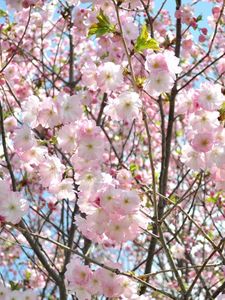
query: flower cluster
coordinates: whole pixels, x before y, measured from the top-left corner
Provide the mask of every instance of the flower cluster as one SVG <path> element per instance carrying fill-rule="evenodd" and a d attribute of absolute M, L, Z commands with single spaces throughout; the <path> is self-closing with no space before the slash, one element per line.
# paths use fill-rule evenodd
<path fill-rule="evenodd" d="M 134 290 L 135 292 L 136 284 L 132 280 L 123 276 L 117 274 L 110 270 L 118 270 L 120 266 L 117 264 L 110 263 L 106 264 L 106 268 L 98 268 L 93 270 L 87 265 L 83 265 L 81 261 L 78 257 L 74 256 L 70 262 L 67 266 L 67 270 L 65 275 L 68 282 L 68 289 L 77 296 L 79 300 L 88 300 L 92 299 L 92 296 L 96 296 L 103 295 L 110 298 L 121 297 L 125 300 L 146 299 L 144 296 L 135 296 Z"/>
<path fill-rule="evenodd" d="M 138 94 L 134 92 L 132 92 L 126 91 L 121 94 L 115 99 L 110 99 L 108 105 L 105 110 L 106 115 L 108 115 L 114 120 L 120 121 L 124 121 L 129 123 L 133 121 L 136 118 L 138 118 L 141 106 L 141 101 Z"/>
<path fill-rule="evenodd" d="M 144 86 L 145 90 L 149 93 L 157 96 L 162 93 L 170 91 L 173 85 L 175 79 L 175 75 L 181 72 L 181 68 L 178 65 L 180 60 L 175 56 L 173 52 L 166 50 L 165 49 L 164 53 L 156 53 L 158 54 L 153 53 L 146 55 L 145 69 L 149 72 L 149 76 L 146 81 Z"/>
<path fill-rule="evenodd" d="M 6 0 L 6 3 L 9 9 L 21 10 L 23 8 L 28 8 L 30 6 L 36 5 L 38 2 L 39 4 L 43 1 L 37 0 Z"/>
<path fill-rule="evenodd" d="M 6 221 L 15 224 L 17 224 L 26 213 L 27 213 L 28 209 L 28 204 L 26 200 L 22 198 L 20 193 L 11 191 L 10 187 L 7 181 L 3 180 L 0 180 L 0 215 L 1 221 Z"/>
<path fill-rule="evenodd" d="M 209 169 L 216 182 L 218 189 L 224 188 L 224 178 L 223 178 L 225 162 L 225 151 L 224 147 L 225 135 L 225 130 L 219 119 L 220 115 L 219 110 L 224 101 L 224 97 L 221 91 L 221 87 L 218 85 L 212 85 L 208 83 L 203 83 L 197 91 L 192 95 L 193 107 L 189 120 L 189 129 L 187 134 L 189 142 L 189 145 L 184 150 L 183 160 L 187 166 L 195 170 L 205 169 Z"/>
<path fill-rule="evenodd" d="M 37 298 L 37 297 L 33 291 L 31 290 L 22 291 L 16 290 L 13 291 L 7 287 L 6 287 L 0 283 L 0 299 L 3 300 L 12 300 L 16 299 L 27 300 L 36 300 Z"/>
<path fill-rule="evenodd" d="M 81 194 L 78 203 L 81 210 L 87 214 L 86 219 L 80 217 L 77 222 L 78 227 L 85 236 L 91 240 L 101 243 L 112 242 L 120 243 L 129 240 L 133 240 L 142 230 L 140 229 L 146 227 L 143 217 L 139 214 L 139 209 L 141 202 L 139 197 L 136 191 L 123 190 L 116 187 L 109 175 L 94 172 L 90 172 L 85 174 L 83 178 L 80 179 L 80 186 Z M 101 225 L 105 223 L 105 227 Z"/>
<path fill-rule="evenodd" d="M 11 135 L 14 147 L 19 158 L 26 163 L 25 168 L 29 173 L 39 177 L 39 184 L 55 197 L 55 201 L 65 199 L 72 201 L 76 199 L 74 187 L 75 181 L 69 176 L 64 175 L 69 172 L 63 163 L 63 157 L 53 155 L 36 140 L 34 128 L 42 128 L 49 131 L 49 138 L 52 138 L 52 128 L 54 128 L 57 145 L 62 152 L 70 156 L 72 166 L 76 172 L 79 185 L 79 198 L 78 202 L 79 208 L 87 217 L 76 217 L 76 222 L 80 231 L 85 236 L 98 243 L 118 243 L 133 239 L 146 227 L 139 211 L 141 201 L 137 192 L 133 190 L 121 189 L 117 181 L 109 174 L 102 172 L 101 164 L 109 159 L 103 155 L 106 144 L 104 136 L 99 126 L 96 126 L 95 122 L 84 118 L 80 97 L 59 93 L 56 99 L 45 98 L 40 102 L 38 98 L 34 96 L 28 98 L 23 104 L 24 116 L 24 126 L 15 129 Z M 126 91 L 120 94 L 117 99 L 111 99 L 106 108 L 106 113 L 114 120 L 121 120 L 129 122 L 138 117 L 141 102 L 138 93 Z M 119 78 L 117 74 L 107 88 Z M 7 119 L 8 131 L 12 129 Z M 112 72 L 113 68 L 106 69 L 104 65 L 104 70 Z M 42 133 L 38 131 L 38 137 Z M 104 80 L 104 84 L 108 83 Z"/>
<path fill-rule="evenodd" d="M 222 26 L 224 22 L 224 0 L 193 1 L 191 5 L 177 1 L 177 5 L 168 10 L 166 1 L 158 1 L 140 0 L 67 0 L 63 1 L 27 0 L 3 0 L 4 4 L 0 11 L 0 58 L 0 232 L 0 265 L 2 278 L 6 286 L 0 286 L 0 299 L 37 299 L 30 288 L 35 288 L 41 298 L 71 298 L 70 294 L 76 295 L 76 299 L 83 300 L 107 298 L 133 300 L 175 298 L 180 299 L 186 290 L 190 297 L 205 299 L 220 287 L 221 274 L 219 260 L 225 209 L 225 201 L 223 195 L 225 188 L 225 115 L 223 74 L 225 70 L 225 64 Z M 138 294 L 145 282 L 151 281 L 144 297 Z M 197 15 L 202 2 L 209 8 L 201 15 Z M 70 256 L 70 252 L 65 250 L 65 244 L 81 258 Z M 210 270 L 205 263 L 210 255 L 212 261 Z M 176 272 L 169 272 L 171 260 Z M 8 287 L 10 280 L 12 288 L 21 289 L 11 291 Z M 196 265 L 204 266 L 196 273 Z M 196 281 L 196 275 L 206 279 Z M 20 230 L 23 223 L 27 229 Z M 211 15 L 206 15 L 211 9 Z M 185 268 L 180 268 L 184 262 Z"/>

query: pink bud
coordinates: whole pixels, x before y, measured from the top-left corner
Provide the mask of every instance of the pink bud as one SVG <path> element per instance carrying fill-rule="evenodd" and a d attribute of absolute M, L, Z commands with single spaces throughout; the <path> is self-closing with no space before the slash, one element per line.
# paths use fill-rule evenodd
<path fill-rule="evenodd" d="M 197 26 L 198 26 L 196 21 L 194 20 L 193 19 L 190 23 L 190 24 L 193 28 L 197 28 Z"/>
<path fill-rule="evenodd" d="M 63 89 L 65 93 L 69 93 L 70 92 L 70 88 L 68 87 L 64 87 Z"/>
<path fill-rule="evenodd" d="M 139 174 L 135 176 L 135 179 L 139 181 L 143 180 L 142 179 L 141 175 Z"/>
<path fill-rule="evenodd" d="M 206 39 L 204 35 L 201 34 L 199 37 L 199 42 L 203 43 L 203 41 L 204 43 Z"/>
<path fill-rule="evenodd" d="M 0 215 L 0 224 L 5 222 L 5 217 Z"/>
<path fill-rule="evenodd" d="M 0 86 L 5 84 L 5 80 L 3 74 L 0 74 Z"/>
<path fill-rule="evenodd" d="M 101 198 L 97 197 L 94 202 L 98 208 L 99 206 L 100 208 L 100 199 Z"/>
<path fill-rule="evenodd" d="M 176 18 L 179 19 L 181 18 L 181 10 L 176 10 L 175 15 Z"/>
<path fill-rule="evenodd" d="M 48 208 L 52 211 L 56 210 L 56 206 L 53 202 L 49 202 L 48 204 Z"/>
<path fill-rule="evenodd" d="M 201 32 L 205 35 L 207 35 L 208 31 L 207 28 L 201 28 Z"/>
<path fill-rule="evenodd" d="M 214 17 L 218 17 L 220 12 L 220 8 L 218 7 L 214 7 L 213 6 L 212 11 Z"/>
<path fill-rule="evenodd" d="M 29 5 L 29 1 L 25 0 L 22 2 L 23 9 L 24 8 L 29 8 L 30 4 Z"/>

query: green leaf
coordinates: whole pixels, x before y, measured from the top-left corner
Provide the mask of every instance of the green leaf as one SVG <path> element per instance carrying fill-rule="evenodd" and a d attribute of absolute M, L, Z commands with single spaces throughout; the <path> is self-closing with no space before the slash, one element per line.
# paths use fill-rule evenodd
<path fill-rule="evenodd" d="M 31 271 L 30 273 L 27 269 L 25 272 L 25 280 L 29 281 L 31 277 Z"/>
<path fill-rule="evenodd" d="M 58 137 L 54 136 L 49 140 L 50 144 L 55 145 L 57 144 L 57 138 Z"/>
<path fill-rule="evenodd" d="M 7 15 L 7 14 L 4 10 L 0 9 L 0 17 L 6 17 Z"/>
<path fill-rule="evenodd" d="M 134 48 L 136 52 L 140 52 L 140 53 L 147 49 L 158 50 L 160 49 L 159 46 L 158 42 L 155 39 L 151 38 L 149 34 L 147 29 L 147 25 L 145 23 L 142 28 L 141 33 L 137 39 L 135 44 Z"/>
<path fill-rule="evenodd" d="M 100 9 L 100 12 L 98 16 L 97 17 L 98 20 L 101 25 L 110 25 L 109 19 L 106 15 L 105 16 L 103 11 L 104 10 Z"/>
<path fill-rule="evenodd" d="M 3 118 L 4 120 L 8 117 L 12 115 L 12 112 L 10 111 L 4 111 L 3 114 Z"/>
<path fill-rule="evenodd" d="M 153 229 L 153 225 L 150 223 L 148 223 L 147 228 L 148 231 L 151 231 Z"/>
<path fill-rule="evenodd" d="M 172 203 L 176 204 L 179 199 L 180 198 L 175 195 L 173 195 L 169 198 Z"/>
<path fill-rule="evenodd" d="M 9 281 L 10 285 L 12 291 L 16 290 L 20 290 L 20 287 L 18 283 L 13 281 Z"/>
<path fill-rule="evenodd" d="M 15 23 L 11 23 L 9 24 L 2 29 L 3 34 L 6 34 L 12 30 L 14 25 L 15 25 Z"/>
<path fill-rule="evenodd" d="M 212 231 L 209 231 L 208 234 L 209 238 L 213 240 L 214 239 L 214 235 Z"/>
<path fill-rule="evenodd" d="M 196 20 L 196 22 L 198 22 L 202 20 L 202 15 L 199 15 Z"/>
<path fill-rule="evenodd" d="M 89 29 L 88 33 L 88 37 L 90 37 L 94 35 L 96 35 L 96 37 L 99 37 L 105 34 L 110 33 L 114 33 L 115 31 L 115 27 L 112 23 L 111 25 L 109 18 L 105 15 L 104 14 L 104 13 L 101 8 L 98 16 L 97 17 L 98 23 L 93 24 Z"/>
<path fill-rule="evenodd" d="M 218 199 L 218 197 L 208 197 L 207 199 L 206 197 L 206 201 L 210 203 L 215 203 L 213 204 L 217 203 Z"/>
<path fill-rule="evenodd" d="M 138 166 L 137 165 L 132 163 L 130 166 L 130 169 L 131 173 L 136 173 L 134 172 L 138 170 Z"/>
<path fill-rule="evenodd" d="M 181 129 L 179 130 L 177 130 L 175 134 L 176 134 L 176 137 L 181 137 L 185 134 L 183 134 L 183 130 Z"/>

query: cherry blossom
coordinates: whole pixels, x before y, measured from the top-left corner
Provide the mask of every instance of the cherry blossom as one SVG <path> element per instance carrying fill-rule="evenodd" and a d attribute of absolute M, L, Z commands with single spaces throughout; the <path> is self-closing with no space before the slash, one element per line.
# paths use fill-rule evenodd
<path fill-rule="evenodd" d="M 24 125 L 24 126 L 20 128 L 15 131 L 14 146 L 17 150 L 21 151 L 25 151 L 30 149 L 35 145 L 35 141 L 34 136 L 31 130 L 28 126 Z"/>
<path fill-rule="evenodd" d="M 199 133 L 195 135 L 192 141 L 192 145 L 195 150 L 199 152 L 207 152 L 211 150 L 213 143 L 213 135 L 211 133 L 207 133 L 207 132 L 205 133 Z"/>
<path fill-rule="evenodd" d="M 63 172 L 65 168 L 63 164 L 61 164 L 60 160 L 56 157 L 46 157 L 40 162 L 39 169 L 40 178 L 43 185 L 47 187 L 48 186 L 51 184 L 60 182 L 61 181 L 62 173 Z"/>
<path fill-rule="evenodd" d="M 99 87 L 104 91 L 111 91 L 115 89 L 123 84 L 123 79 L 122 70 L 120 65 L 117 65 L 111 62 L 107 62 L 105 63 L 99 67 L 99 74 L 97 80 Z"/>
<path fill-rule="evenodd" d="M 223 96 L 221 92 L 221 87 L 217 85 L 213 85 L 213 87 L 212 89 L 212 85 L 208 84 L 209 83 L 205 83 L 203 84 L 202 84 L 199 90 L 199 95 L 197 100 L 200 106 L 204 109 L 208 111 L 211 111 L 216 109 L 220 107 L 220 106 L 223 102 Z"/>
<path fill-rule="evenodd" d="M 109 104 L 105 111 L 112 119 L 117 120 L 121 120 L 129 122 L 133 121 L 133 119 L 138 117 L 140 108 L 141 108 L 141 102 L 138 94 L 134 92 L 125 92 L 121 94 L 115 99 L 110 99 Z"/>
<path fill-rule="evenodd" d="M 223 246 L 224 242 L 225 188 L 225 144 L 224 31 L 224 0 L 186 1 L 160 1 L 136 0 L 132 1 L 72 0 L 65 1 L 25 0 L 2 0 L 0 12 L 0 254 L 0 299 L 71 299 L 84 300 L 99 299 L 143 300 L 152 299 L 220 299 L 224 288 Z"/>
<path fill-rule="evenodd" d="M 72 152 L 75 150 L 76 146 L 76 131 L 74 127 L 69 124 L 64 126 L 59 130 L 58 134 L 58 138 L 57 138 L 59 145 L 63 150 L 63 151 L 68 152 Z"/>
<path fill-rule="evenodd" d="M 63 95 L 59 94 L 57 99 L 58 105 L 59 106 L 58 109 L 59 116 L 60 116 L 63 123 L 70 123 L 75 121 L 79 118 L 81 117 L 82 111 L 80 100 L 80 97 L 73 95 L 75 96 L 69 96 L 65 94 Z"/>
<path fill-rule="evenodd" d="M 15 224 L 19 222 L 23 216 L 27 213 L 28 209 L 28 204 L 26 200 L 22 198 L 22 196 L 19 192 L 15 192 L 11 191 L 9 186 L 7 182 L 3 180 L 0 180 L 1 195 L 0 196 L 0 208 L 1 212 L 0 215 L 8 222 Z"/>

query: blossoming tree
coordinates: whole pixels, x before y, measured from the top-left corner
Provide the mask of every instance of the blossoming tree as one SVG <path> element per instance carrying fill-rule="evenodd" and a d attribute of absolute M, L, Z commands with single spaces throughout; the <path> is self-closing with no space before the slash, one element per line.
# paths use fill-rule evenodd
<path fill-rule="evenodd" d="M 97 0 L 7 0 L 0 3 L 0 299 L 76 299 L 80 300 L 101 299 L 214 299 L 221 296 L 225 288 L 224 270 L 225 258 L 225 133 L 224 124 L 225 116 L 224 79 L 225 65 L 224 46 L 225 0 L 188 1 L 180 0 Z"/>

